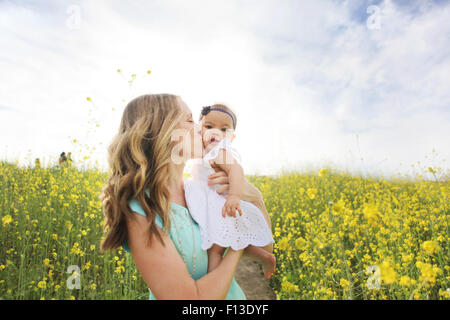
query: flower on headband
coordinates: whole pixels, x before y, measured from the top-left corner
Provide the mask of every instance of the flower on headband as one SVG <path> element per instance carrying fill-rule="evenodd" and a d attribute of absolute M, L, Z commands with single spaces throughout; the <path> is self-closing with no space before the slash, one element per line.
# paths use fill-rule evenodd
<path fill-rule="evenodd" d="M 210 112 L 211 108 L 211 106 L 207 106 L 203 107 L 203 108 L 201 112 L 202 115 L 206 115 Z"/>

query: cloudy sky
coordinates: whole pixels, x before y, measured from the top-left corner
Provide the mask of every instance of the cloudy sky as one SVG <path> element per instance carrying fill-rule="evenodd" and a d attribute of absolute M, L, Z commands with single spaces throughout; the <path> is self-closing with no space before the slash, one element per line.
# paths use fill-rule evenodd
<path fill-rule="evenodd" d="M 74 160 L 80 160 L 86 155 L 106 167 L 106 148 L 117 130 L 123 108 L 131 98 L 144 93 L 173 93 L 181 95 L 197 117 L 202 106 L 218 102 L 228 103 L 236 112 L 238 119 L 235 144 L 241 155 L 246 174 L 273 174 L 285 169 L 302 170 L 330 165 L 337 169 L 385 176 L 411 173 L 411 165 L 449 167 L 450 149 L 450 2 L 441 0 L 381 1 L 294 1 L 210 1 L 141 0 L 125 1 L 2 1 L 0 6 L 0 158 L 27 164 L 38 156 L 46 163 L 56 161 L 61 151 L 72 151 Z M 131 86 L 128 82 L 133 74 L 137 74 Z"/>

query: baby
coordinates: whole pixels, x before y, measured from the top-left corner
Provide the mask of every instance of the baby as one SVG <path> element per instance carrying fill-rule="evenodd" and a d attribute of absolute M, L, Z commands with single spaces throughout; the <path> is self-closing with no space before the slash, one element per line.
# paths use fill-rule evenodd
<path fill-rule="evenodd" d="M 259 208 L 249 202 L 241 200 L 243 195 L 244 173 L 240 161 L 240 157 L 236 150 L 230 145 L 235 136 L 234 132 L 237 120 L 235 114 L 226 105 L 217 104 L 212 106 L 204 107 L 201 113 L 200 120 L 202 128 L 202 136 L 204 151 L 203 158 L 192 166 L 192 178 L 185 182 L 185 192 L 187 205 L 192 216 L 199 225 L 202 238 L 202 249 L 208 251 L 208 273 L 216 268 L 220 262 L 226 248 L 231 247 L 235 250 L 246 249 L 246 254 L 262 264 L 265 276 L 269 278 L 275 272 L 276 257 L 270 251 L 274 242 L 270 228 L 270 218 L 264 215 Z M 225 171 L 229 179 L 229 191 L 226 198 L 215 191 L 216 186 L 208 186 L 208 175 L 218 171 Z"/>

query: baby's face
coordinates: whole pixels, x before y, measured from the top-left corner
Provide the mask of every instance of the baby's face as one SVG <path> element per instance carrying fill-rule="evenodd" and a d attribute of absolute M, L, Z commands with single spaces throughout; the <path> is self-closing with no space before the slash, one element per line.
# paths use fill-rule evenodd
<path fill-rule="evenodd" d="M 223 139 L 228 136 L 232 141 L 233 131 L 233 123 L 232 119 L 229 115 L 225 113 L 220 111 L 212 110 L 206 115 L 201 119 L 202 131 L 203 145 L 206 150 L 207 146 L 209 150 Z"/>

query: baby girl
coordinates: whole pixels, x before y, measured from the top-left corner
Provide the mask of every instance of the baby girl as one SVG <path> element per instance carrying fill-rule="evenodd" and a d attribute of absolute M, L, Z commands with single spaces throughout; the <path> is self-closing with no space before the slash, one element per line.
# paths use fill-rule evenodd
<path fill-rule="evenodd" d="M 204 153 L 203 157 L 192 166 L 192 178 L 185 182 L 185 193 L 187 205 L 192 216 L 199 225 L 202 238 L 202 249 L 208 251 L 208 272 L 216 268 L 222 258 L 225 248 L 231 247 L 235 250 L 246 249 L 246 254 L 262 264 L 265 276 L 269 279 L 275 270 L 276 259 L 270 252 L 274 240 L 269 226 L 270 220 L 256 206 L 249 202 L 241 200 L 243 194 L 244 174 L 240 161 L 240 157 L 236 150 L 230 145 L 235 136 L 234 132 L 237 120 L 235 115 L 230 108 L 220 103 L 212 106 L 204 107 L 200 115 Z M 229 179 L 229 191 L 226 197 L 217 193 L 214 186 L 208 186 L 208 175 L 221 170 L 226 172 Z"/>

